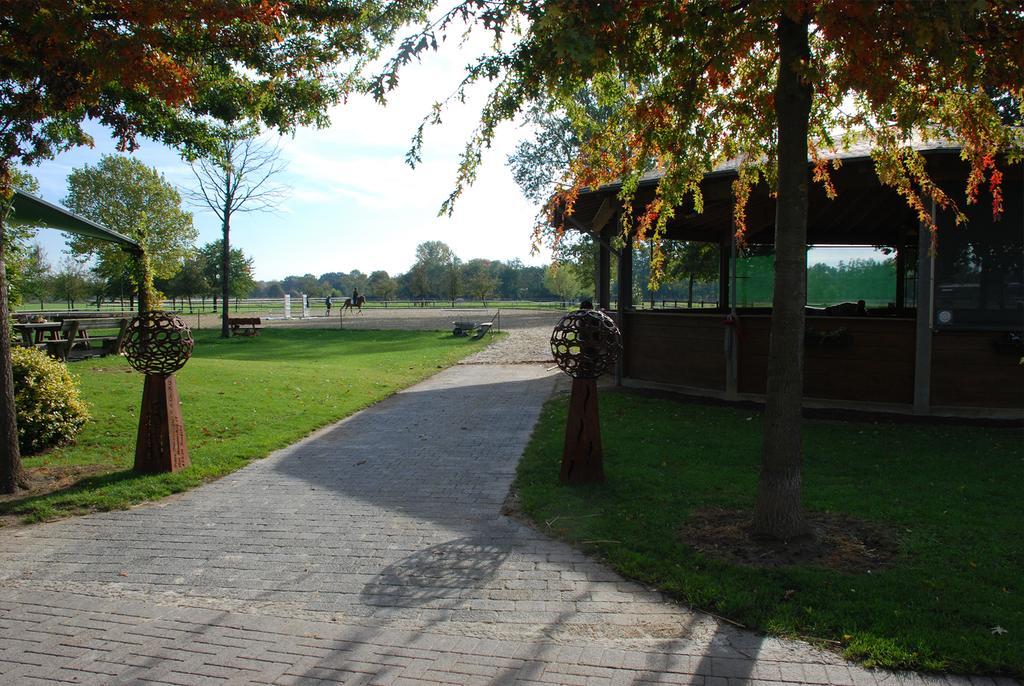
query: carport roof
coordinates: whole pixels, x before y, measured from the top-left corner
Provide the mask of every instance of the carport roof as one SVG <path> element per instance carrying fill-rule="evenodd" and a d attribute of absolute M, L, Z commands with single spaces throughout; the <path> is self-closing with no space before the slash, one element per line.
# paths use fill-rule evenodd
<path fill-rule="evenodd" d="M 37 227 L 45 227 L 117 244 L 132 252 L 139 252 L 143 249 L 136 241 L 95 222 L 75 214 L 63 208 L 24 191 L 15 190 L 13 198 L 13 208 L 8 220 L 9 224 Z"/>

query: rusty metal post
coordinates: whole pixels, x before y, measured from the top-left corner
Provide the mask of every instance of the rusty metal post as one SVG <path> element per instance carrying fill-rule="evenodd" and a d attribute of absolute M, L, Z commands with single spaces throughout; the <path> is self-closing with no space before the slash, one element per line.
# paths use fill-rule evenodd
<path fill-rule="evenodd" d="M 135 456 L 134 470 L 143 473 L 156 473 L 180 471 L 190 466 L 190 461 L 185 431 L 175 379 L 173 375 L 147 374 L 144 384 Z"/>
<path fill-rule="evenodd" d="M 142 312 L 132 320 L 126 329 L 121 350 L 132 367 L 145 375 L 135 455 L 134 470 L 143 473 L 155 473 L 179 471 L 190 466 L 186 437 L 174 373 L 183 367 L 191 356 L 194 344 L 191 332 L 182 318 L 175 314 L 156 311 Z"/>
<path fill-rule="evenodd" d="M 560 482 L 570 484 L 604 482 L 603 459 L 597 396 L 597 378 L 614 366 L 620 357 L 622 350 L 622 335 L 614 321 L 605 313 L 590 308 L 588 303 L 581 309 L 563 316 L 553 330 L 550 343 L 553 357 L 561 370 L 573 378 L 560 474 Z"/>
<path fill-rule="evenodd" d="M 572 384 L 562 461 L 560 472 L 560 482 L 568 484 L 597 483 L 604 481 L 603 462 L 603 455 L 598 407 L 598 400 L 596 378 L 574 378 Z"/>

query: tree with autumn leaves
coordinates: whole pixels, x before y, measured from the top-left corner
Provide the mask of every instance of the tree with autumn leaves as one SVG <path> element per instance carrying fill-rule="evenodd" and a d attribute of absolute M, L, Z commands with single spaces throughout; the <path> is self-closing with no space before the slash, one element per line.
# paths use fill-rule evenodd
<path fill-rule="evenodd" d="M 71 147 L 92 144 L 83 122 L 88 119 L 108 127 L 121 150 L 133 150 L 142 136 L 180 148 L 187 157 L 213 152 L 220 125 L 248 123 L 288 131 L 299 125 L 327 124 L 327 108 L 342 98 L 350 83 L 338 66 L 340 60 L 362 61 L 407 17 L 407 10 L 386 2 L 351 3 L 346 0 L 185 0 L 176 3 L 147 0 L 100 0 L 85 3 L 62 0 L 25 0 L 4 3 L 0 34 L 0 197 L 11 197 L 13 166 L 35 164 Z M 14 492 L 24 480 L 18 448 L 8 336 L 0 336 L 0 492 Z M 6 230 L 0 224 L 0 323 L 9 318 L 2 234 Z"/>
<path fill-rule="evenodd" d="M 639 240 L 660 236 L 676 208 L 688 203 L 701 208 L 700 180 L 725 159 L 738 159 L 734 209 L 738 238 L 742 243 L 746 201 L 753 186 L 766 183 L 776 197 L 775 280 L 762 467 L 753 519 L 756 534 L 786 539 L 809 532 L 801 497 L 801 425 L 808 186 L 820 182 L 830 195 L 843 190 L 832 185 L 826 153 L 856 142 L 871 144 L 880 182 L 896 189 L 934 232 L 931 204 L 964 220 L 962 207 L 986 194 L 996 216 L 1001 212 L 1001 165 L 1021 162 L 1020 107 L 1024 69 L 1024 14 L 1015 0 L 916 2 L 821 0 L 466 0 L 420 24 L 369 86 L 381 101 L 400 81 L 401 67 L 467 27 L 491 33 L 495 46 L 469 66 L 461 88 L 427 115 L 408 158 L 416 163 L 426 127 L 441 120 L 445 105 L 459 100 L 477 82 L 493 84 L 478 127 L 468 140 L 445 212 L 474 180 L 483 152 L 492 142 L 499 124 L 516 118 L 533 103 L 551 101 L 572 108 L 574 95 L 589 87 L 612 115 L 584 140 L 561 189 L 549 203 L 550 221 L 562 232 L 561 217 L 570 213 L 579 190 L 621 181 L 622 234 Z M 961 202 L 935 185 L 913 143 L 922 139 L 957 140 L 971 169 Z M 653 201 L 635 207 L 634 198 L 641 175 L 653 165 L 663 173 Z M 396 4 L 432 12 L 435 2 L 400 2 Z M 1006 117 L 1006 98 L 1014 111 Z"/>
<path fill-rule="evenodd" d="M 1010 124 L 1020 123 L 1021 75 L 1024 71 L 1024 16 L 1015 0 L 914 2 L 816 0 L 464 0 L 438 15 L 434 0 L 378 2 L 195 0 L 175 3 L 27 1 L 9 4 L 0 25 L 0 192 L 10 195 L 10 165 L 45 159 L 67 147 L 90 143 L 81 123 L 88 117 L 109 126 L 123 149 L 134 148 L 138 136 L 152 137 L 194 154 L 211 151 L 217 123 L 254 122 L 287 130 L 299 123 L 324 123 L 327 109 L 349 84 L 329 66 L 342 57 L 364 60 L 404 20 L 423 22 L 399 46 L 393 60 L 365 86 L 382 101 L 400 81 L 400 69 L 467 25 L 493 34 L 494 48 L 470 65 L 455 102 L 477 81 L 493 84 L 478 127 L 467 143 L 446 212 L 471 182 L 499 124 L 544 100 L 567 103 L 586 86 L 614 113 L 585 140 L 560 192 L 550 205 L 553 217 L 570 211 L 580 189 L 621 179 L 622 233 L 641 239 L 658 236 L 677 207 L 688 201 L 699 207 L 702 176 L 726 158 L 739 158 L 735 212 L 741 240 L 745 203 L 752 186 L 766 182 L 777 196 L 775 295 L 763 464 L 755 515 L 756 531 L 786 539 L 808 530 L 800 502 L 800 424 L 807 191 L 812 181 L 833 189 L 823 153 L 858 139 L 873 144 L 879 180 L 896 188 L 934 229 L 928 201 L 963 218 L 959 205 L 931 181 L 911 142 L 922 137 L 957 139 L 972 170 L 965 189 L 968 203 L 987 191 L 996 214 L 1000 208 L 1000 164 L 1020 162 L 1022 141 Z M 13 491 L 20 479 L 7 341 L 0 336 L 0 488 Z M 663 174 L 654 200 L 641 208 L 632 202 L 641 173 L 654 164 Z M 8 317 L 3 259 L 0 251 L 0 320 Z M 993 97 L 1017 103 L 1008 123 L 993 103 Z M 419 130 L 408 159 L 417 163 L 425 130 Z M 425 125 L 442 119 L 443 102 L 425 119 Z"/>

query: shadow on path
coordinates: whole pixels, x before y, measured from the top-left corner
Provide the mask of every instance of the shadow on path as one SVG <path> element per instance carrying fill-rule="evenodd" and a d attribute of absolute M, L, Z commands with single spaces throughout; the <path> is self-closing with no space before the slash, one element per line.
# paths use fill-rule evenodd
<path fill-rule="evenodd" d="M 206 645 L 184 661 L 228 670 L 227 646 L 233 646 L 238 669 L 259 668 L 264 681 L 314 683 L 318 680 L 387 683 L 400 678 L 465 684 L 540 681 L 569 684 L 710 683 L 705 677 L 725 677 L 739 683 L 780 673 L 778 664 L 830 661 L 812 648 L 745 633 L 666 601 L 662 595 L 625 580 L 596 561 L 499 514 L 519 458 L 557 378 L 540 366 L 466 366 L 453 368 L 239 472 L 173 500 L 132 511 L 103 514 L 32 528 L 30 541 L 0 535 L 1 588 L 90 596 L 97 607 L 124 601 L 167 604 L 172 616 L 153 625 L 170 639 Z M 154 654 L 162 659 L 141 658 L 131 677 L 147 679 L 176 660 L 166 640 Z"/>

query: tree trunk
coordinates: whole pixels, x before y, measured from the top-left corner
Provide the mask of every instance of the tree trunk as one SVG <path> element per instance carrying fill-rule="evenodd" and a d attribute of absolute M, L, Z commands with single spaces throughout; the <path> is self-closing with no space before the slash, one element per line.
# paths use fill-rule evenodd
<path fill-rule="evenodd" d="M 230 249 L 229 245 L 230 217 L 230 208 L 226 206 L 224 215 L 223 230 L 221 277 L 222 282 L 221 287 L 221 303 L 222 307 L 221 326 L 221 338 L 230 338 L 229 323 L 229 311 L 230 303 L 229 299 L 230 281 Z"/>
<path fill-rule="evenodd" d="M 4 493 L 15 493 L 25 480 L 18 442 L 17 422 L 14 395 L 10 334 L 8 329 L 10 318 L 6 272 L 4 242 L 4 223 L 0 217 L 0 323 L 4 327 L 0 332 L 0 457 L 0 490 Z"/>
<path fill-rule="evenodd" d="M 688 279 L 688 309 L 692 309 L 693 303 L 693 290 L 694 276 L 691 272 Z"/>
<path fill-rule="evenodd" d="M 777 28 L 780 51 L 780 61 L 775 100 L 778 129 L 778 188 L 776 218 L 774 287 L 767 380 L 763 457 L 754 516 L 754 534 L 777 539 L 789 539 L 810 533 L 803 511 L 801 482 L 803 353 L 806 297 L 806 246 L 808 203 L 808 127 L 813 87 L 801 78 L 800 69 L 809 60 L 808 21 L 806 15 L 795 21 L 782 13 Z"/>
<path fill-rule="evenodd" d="M 149 259 L 147 253 L 143 252 L 136 256 L 136 265 L 137 269 L 139 310 L 140 313 L 154 310 L 158 304 L 153 302 L 153 294 L 152 273 Z"/>

